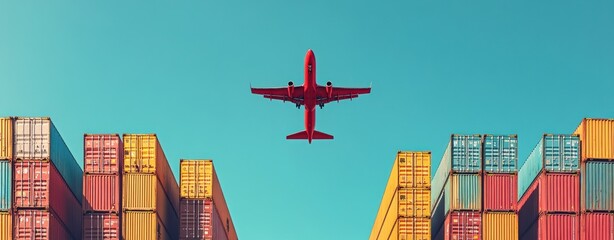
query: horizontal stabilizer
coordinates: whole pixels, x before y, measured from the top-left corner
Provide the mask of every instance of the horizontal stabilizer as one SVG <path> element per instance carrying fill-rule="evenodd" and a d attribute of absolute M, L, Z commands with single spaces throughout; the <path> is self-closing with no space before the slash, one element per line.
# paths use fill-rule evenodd
<path fill-rule="evenodd" d="M 306 131 L 301 131 L 287 136 L 286 139 L 308 139 L 308 136 Z M 333 139 L 333 136 L 322 132 L 316 131 L 314 130 L 313 134 L 312 139 Z"/>

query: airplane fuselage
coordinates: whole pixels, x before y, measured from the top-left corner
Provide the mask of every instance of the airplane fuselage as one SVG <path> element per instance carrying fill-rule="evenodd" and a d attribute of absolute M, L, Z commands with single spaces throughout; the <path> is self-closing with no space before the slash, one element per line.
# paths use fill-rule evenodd
<path fill-rule="evenodd" d="M 308 140 L 311 144 L 315 127 L 316 98 L 317 94 L 316 93 L 317 88 L 316 77 L 316 65 L 315 56 L 312 50 L 309 50 L 306 55 L 304 68 L 305 72 L 304 86 L 304 96 L 305 118 L 305 129 L 308 136 Z"/>

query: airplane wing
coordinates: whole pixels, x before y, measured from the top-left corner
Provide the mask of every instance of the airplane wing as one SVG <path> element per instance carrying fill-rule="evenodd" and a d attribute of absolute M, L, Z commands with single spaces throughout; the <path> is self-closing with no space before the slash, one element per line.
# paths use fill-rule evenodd
<path fill-rule="evenodd" d="M 295 87 L 291 88 L 287 87 L 280 87 L 278 88 L 251 88 L 251 92 L 254 94 L 263 95 L 263 97 L 273 100 L 278 100 L 291 102 L 296 104 L 303 105 L 304 103 L 304 89 L 301 87 Z"/>
<path fill-rule="evenodd" d="M 356 98 L 361 94 L 369 94 L 371 90 L 371 87 L 367 88 L 349 88 L 329 86 L 318 86 L 317 91 L 317 96 L 319 105 L 328 103 L 333 101 L 337 101 Z"/>

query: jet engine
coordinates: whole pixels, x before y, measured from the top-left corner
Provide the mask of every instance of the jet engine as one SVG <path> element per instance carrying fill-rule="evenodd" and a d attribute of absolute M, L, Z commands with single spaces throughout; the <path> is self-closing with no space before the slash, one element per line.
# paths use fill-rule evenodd
<path fill-rule="evenodd" d="M 329 98 L 333 97 L 332 96 L 332 92 L 333 88 L 332 86 L 332 82 L 328 81 L 326 84 L 326 92 Z"/>
<path fill-rule="evenodd" d="M 293 97 L 294 85 L 292 81 L 289 81 L 288 84 L 288 95 L 291 99 Z"/>

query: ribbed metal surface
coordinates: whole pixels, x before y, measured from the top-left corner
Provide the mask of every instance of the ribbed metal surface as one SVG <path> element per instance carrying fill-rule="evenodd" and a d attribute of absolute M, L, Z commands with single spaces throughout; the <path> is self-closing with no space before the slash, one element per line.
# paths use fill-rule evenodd
<path fill-rule="evenodd" d="M 54 213 L 44 210 L 19 210 L 15 212 L 14 221 L 14 225 L 13 240 L 79 240 L 81 235 L 79 231 L 79 237 L 76 237 L 71 234 L 61 220 L 56 217 Z"/>
<path fill-rule="evenodd" d="M 446 221 L 444 228 L 444 239 L 456 240 L 465 239 L 465 240 L 474 239 L 479 240 L 482 236 L 482 223 L 481 214 L 478 212 L 474 212 L 454 211 L 447 216 Z"/>
<path fill-rule="evenodd" d="M 571 135 L 561 134 L 557 135 L 549 134 L 545 134 L 535 148 L 533 150 L 519 171 L 518 176 L 518 185 L 519 189 L 518 194 L 518 200 L 522 196 L 533 181 L 541 171 L 558 172 L 575 172 L 579 171 L 579 137 L 576 135 Z"/>
<path fill-rule="evenodd" d="M 86 134 L 84 137 L 84 173 L 120 174 L 123 167 L 123 143 L 117 134 Z"/>
<path fill-rule="evenodd" d="M 155 175 L 151 174 L 140 174 L 132 173 L 123 175 L 123 182 L 122 207 L 126 210 L 143 210 L 152 211 L 156 210 L 156 202 L 160 199 L 157 199 L 157 191 L 160 191 L 158 182 Z"/>
<path fill-rule="evenodd" d="M 158 218 L 155 212 L 147 211 L 125 211 L 123 217 L 123 225 L 122 223 L 124 240 L 172 240 L 177 239 L 170 237 L 163 224 L 160 223 Z"/>
<path fill-rule="evenodd" d="M 482 200 L 481 176 L 477 174 L 452 174 L 449 179 L 448 183 L 446 184 L 445 203 L 445 212 L 460 210 L 481 210 Z"/>
<path fill-rule="evenodd" d="M 66 182 L 76 198 L 81 202 L 82 200 L 82 176 L 83 172 L 65 143 L 55 126 L 49 118 L 18 118 L 15 122 L 15 133 L 14 144 L 15 158 L 18 160 L 50 160 L 55 165 L 62 177 Z"/>
<path fill-rule="evenodd" d="M 88 213 L 83 216 L 83 240 L 121 240 L 121 223 L 119 215 L 114 213 Z"/>
<path fill-rule="evenodd" d="M 584 193 L 584 209 L 587 211 L 614 211 L 614 162 L 585 161 L 584 171 L 582 175 L 583 180 L 582 183 L 582 190 Z"/>
<path fill-rule="evenodd" d="M 6 117 L 0 119 L 0 160 L 11 160 L 13 156 L 13 119 Z"/>
<path fill-rule="evenodd" d="M 117 213 L 121 211 L 121 177 L 117 174 L 84 174 L 84 193 L 83 210 L 86 212 L 113 212 Z"/>
<path fill-rule="evenodd" d="M 517 135 L 485 135 L 483 143 L 484 169 L 486 172 L 495 173 L 515 173 L 518 169 L 518 142 Z"/>
<path fill-rule="evenodd" d="M 0 160 L 0 211 L 8 211 L 12 206 L 12 174 L 11 163 L 7 160 Z"/>
<path fill-rule="evenodd" d="M 6 212 L 0 212 L 0 240 L 12 240 L 12 217 L 10 213 Z"/>
<path fill-rule="evenodd" d="M 484 174 L 483 194 L 484 198 L 484 211 L 513 211 L 517 210 L 517 174 L 510 174 L 500 173 L 498 174 Z"/>
<path fill-rule="evenodd" d="M 512 212 L 485 212 L 482 219 L 483 229 L 483 233 L 482 240 L 518 240 L 518 218 L 516 213 Z"/>
<path fill-rule="evenodd" d="M 580 240 L 579 216 L 575 214 L 545 214 L 540 216 L 538 220 L 532 223 L 529 229 L 525 232 L 520 234 L 520 239 L 523 240 L 549 239 L 556 240 Z"/>
<path fill-rule="evenodd" d="M 614 239 L 614 213 L 583 213 L 581 217 L 581 240 L 599 240 L 601 239 L 606 240 L 610 240 Z"/>
<path fill-rule="evenodd" d="M 583 120 L 574 133 L 579 134 L 582 142 L 582 161 L 586 161 L 590 159 L 599 159 L 606 160 L 604 159 L 614 160 L 614 119 L 592 119 L 588 118 Z"/>

